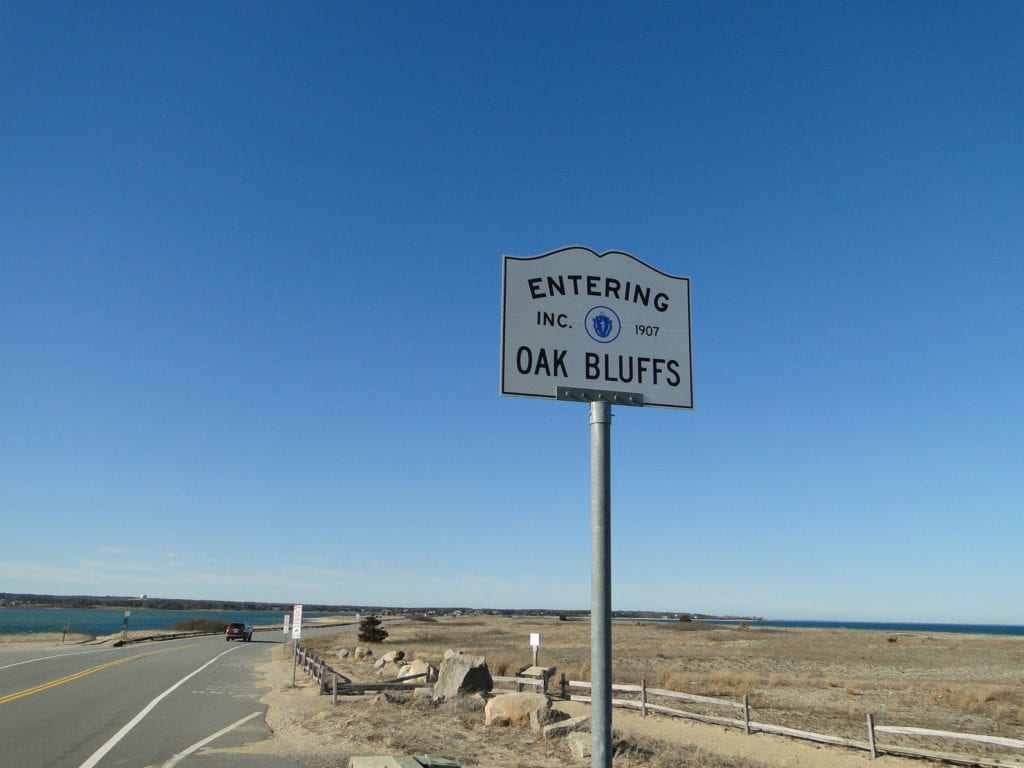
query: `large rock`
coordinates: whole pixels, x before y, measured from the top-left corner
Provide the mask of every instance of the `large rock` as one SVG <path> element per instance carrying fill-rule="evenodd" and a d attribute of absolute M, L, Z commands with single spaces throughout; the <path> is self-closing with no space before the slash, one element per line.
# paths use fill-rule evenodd
<path fill-rule="evenodd" d="M 460 768 L 460 764 L 457 758 L 437 755 L 420 755 L 416 756 L 354 756 L 349 759 L 348 768 Z"/>
<path fill-rule="evenodd" d="M 377 666 L 375 663 L 375 668 L 377 671 L 377 675 L 386 679 L 394 679 L 398 677 L 403 666 L 403 665 L 393 661 L 391 662 L 386 662 Z"/>
<path fill-rule="evenodd" d="M 348 768 L 422 768 L 422 764 L 412 756 L 354 756 L 349 759 Z"/>
<path fill-rule="evenodd" d="M 422 659 L 414 659 L 413 661 L 402 666 L 396 677 L 401 678 L 425 674 L 427 677 L 419 677 L 407 681 L 408 684 L 421 684 L 433 682 L 437 679 L 437 669 Z"/>
<path fill-rule="evenodd" d="M 543 734 L 545 739 L 561 738 L 566 736 L 570 733 L 578 731 L 590 731 L 591 719 L 590 715 L 583 715 L 558 722 L 544 727 Z"/>
<path fill-rule="evenodd" d="M 572 732 L 566 738 L 566 743 L 573 756 L 577 758 L 583 758 L 591 756 L 591 734 L 586 732 Z"/>
<path fill-rule="evenodd" d="M 533 732 L 540 734 L 546 726 L 569 719 L 570 715 L 563 711 L 552 708 L 547 709 L 537 710 L 530 713 L 530 727 Z"/>
<path fill-rule="evenodd" d="M 487 702 L 485 709 L 485 725 L 525 725 L 530 721 L 532 713 L 542 710 L 548 710 L 551 706 L 551 701 L 545 694 L 521 692 L 498 695 Z"/>
<path fill-rule="evenodd" d="M 386 662 L 398 662 L 403 660 L 405 656 L 405 652 L 402 650 L 393 650 L 385 653 L 379 658 L 383 659 Z"/>
<path fill-rule="evenodd" d="M 452 698 L 462 693 L 485 692 L 492 690 L 493 682 L 485 657 L 453 652 L 449 656 L 447 652 L 438 672 L 438 678 L 434 688 L 433 700 L 438 701 Z"/>

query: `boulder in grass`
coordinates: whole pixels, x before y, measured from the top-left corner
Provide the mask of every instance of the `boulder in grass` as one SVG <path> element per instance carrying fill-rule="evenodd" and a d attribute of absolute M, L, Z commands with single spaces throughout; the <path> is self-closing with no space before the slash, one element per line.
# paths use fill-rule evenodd
<path fill-rule="evenodd" d="M 589 731 L 591 726 L 591 719 L 590 715 L 582 715 L 548 725 L 543 728 L 543 734 L 545 739 L 561 738 L 566 736 L 570 733 L 580 731 Z"/>
<path fill-rule="evenodd" d="M 499 695 L 487 701 L 485 708 L 485 725 L 524 725 L 530 722 L 532 714 L 537 711 L 550 709 L 551 701 L 545 694 L 521 692 Z"/>
<path fill-rule="evenodd" d="M 437 669 L 424 660 L 420 659 L 414 659 L 413 661 L 403 665 L 396 677 L 403 678 L 419 675 L 425 675 L 425 677 L 419 677 L 406 681 L 409 684 L 420 684 L 434 682 L 437 678 Z"/>
<path fill-rule="evenodd" d="M 566 738 L 566 743 L 573 756 L 577 758 L 583 758 L 591 756 L 591 733 L 577 731 L 569 734 Z"/>
<path fill-rule="evenodd" d="M 452 652 L 450 656 L 447 652 L 438 672 L 437 682 L 434 687 L 434 702 L 454 698 L 460 694 L 490 691 L 493 687 L 493 681 L 485 658 L 464 653 Z"/>
<path fill-rule="evenodd" d="M 570 715 L 563 711 L 553 708 L 534 710 L 530 715 L 530 722 L 531 730 L 536 733 L 542 733 L 544 728 L 549 725 L 569 719 Z"/>
<path fill-rule="evenodd" d="M 392 680 L 398 677 L 403 666 L 395 662 L 386 662 L 378 666 L 375 664 L 376 674 L 379 676 L 388 680 Z"/>

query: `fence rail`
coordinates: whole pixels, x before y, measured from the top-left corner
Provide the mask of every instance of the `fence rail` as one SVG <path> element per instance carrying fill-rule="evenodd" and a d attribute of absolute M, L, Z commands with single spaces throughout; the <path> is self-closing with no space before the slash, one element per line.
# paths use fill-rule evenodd
<path fill-rule="evenodd" d="M 888 745 L 880 746 L 877 742 L 877 734 L 882 733 L 896 735 L 967 741 L 1012 749 L 1024 750 L 1024 740 L 1003 737 L 938 730 L 918 727 L 879 725 L 875 724 L 874 715 L 867 715 L 870 749 L 873 758 L 880 753 L 894 754 L 933 759 L 955 764 L 984 766 L 988 768 L 1024 768 L 1024 763 L 1016 762 L 1006 762 L 1002 760 L 942 752 L 900 745 Z"/>
<path fill-rule="evenodd" d="M 644 677 L 640 685 L 630 684 L 612 684 L 612 692 L 639 694 L 639 700 L 612 698 L 611 706 L 640 710 L 643 716 L 651 712 L 713 724 L 743 728 L 746 733 L 750 733 L 750 713 L 749 698 L 745 695 L 740 702 L 656 688 L 648 688 Z M 656 696 L 714 707 L 740 709 L 744 715 L 742 720 L 687 711 L 649 702 L 649 696 Z M 566 690 L 573 688 L 591 690 L 591 683 L 587 681 L 563 681 L 563 697 Z M 592 697 L 584 695 L 573 694 L 568 696 L 569 700 L 591 703 Z"/>
<path fill-rule="evenodd" d="M 979 757 L 893 744 L 879 745 L 876 734 L 886 734 L 951 739 L 982 743 L 992 746 L 1024 750 L 1024 741 L 1011 738 L 952 732 L 917 727 L 876 725 L 873 715 L 868 715 L 868 741 L 802 730 L 750 720 L 749 695 L 744 695 L 741 702 L 647 687 L 645 679 L 638 685 L 612 684 L 613 693 L 639 694 L 639 699 L 612 698 L 611 705 L 615 707 L 638 710 L 645 716 L 650 712 L 711 724 L 740 728 L 747 734 L 758 732 L 869 752 L 874 759 L 881 753 L 935 760 L 953 764 L 989 768 L 1024 768 L 1024 762 L 1008 761 L 1004 759 Z M 741 709 L 742 719 L 699 713 L 650 703 L 649 696 L 657 696 L 712 707 Z M 578 694 L 565 695 L 566 689 L 572 688 L 589 690 L 592 683 L 585 681 L 565 681 L 563 676 L 563 697 L 575 701 L 590 703 L 592 697 Z"/>
<path fill-rule="evenodd" d="M 308 675 L 319 683 L 319 694 L 332 694 L 332 703 L 336 704 L 339 695 L 361 694 L 367 691 L 400 690 L 409 690 L 434 684 L 427 672 L 403 676 L 389 680 L 366 682 L 353 681 L 327 664 L 326 660 L 298 644 L 294 650 L 297 665 Z M 423 682 L 417 682 L 421 677 Z"/>
<path fill-rule="evenodd" d="M 546 692 L 546 680 L 534 678 L 503 676 L 492 675 L 492 681 L 496 683 L 510 684 L 515 684 L 517 691 L 521 692 L 524 687 L 532 687 L 536 688 L 538 692 L 542 693 Z"/>

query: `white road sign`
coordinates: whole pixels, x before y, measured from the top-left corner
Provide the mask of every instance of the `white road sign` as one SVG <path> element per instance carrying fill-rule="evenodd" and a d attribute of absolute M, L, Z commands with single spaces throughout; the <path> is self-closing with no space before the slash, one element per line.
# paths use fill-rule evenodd
<path fill-rule="evenodd" d="M 292 619 L 292 639 L 301 639 L 302 613 L 303 608 L 302 604 L 296 604 L 293 606 Z"/>
<path fill-rule="evenodd" d="M 693 408 L 692 388 L 689 278 L 667 275 L 626 253 L 614 251 L 601 254 L 576 245 L 533 257 L 503 257 L 501 394 L 556 399 L 561 388 L 639 395 L 642 401 L 631 404 L 678 408 Z"/>

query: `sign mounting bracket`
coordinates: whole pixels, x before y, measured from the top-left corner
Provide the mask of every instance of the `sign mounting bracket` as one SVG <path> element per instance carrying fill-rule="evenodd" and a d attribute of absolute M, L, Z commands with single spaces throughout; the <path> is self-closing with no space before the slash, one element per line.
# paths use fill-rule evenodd
<path fill-rule="evenodd" d="M 636 393 L 618 392 L 586 388 L 557 387 L 556 400 L 579 402 L 607 402 L 614 405 L 635 406 L 640 407 L 644 405 L 644 398 L 642 393 Z"/>

